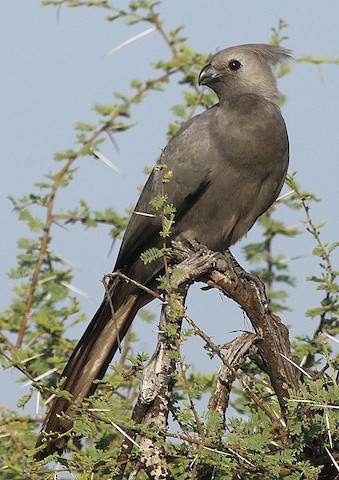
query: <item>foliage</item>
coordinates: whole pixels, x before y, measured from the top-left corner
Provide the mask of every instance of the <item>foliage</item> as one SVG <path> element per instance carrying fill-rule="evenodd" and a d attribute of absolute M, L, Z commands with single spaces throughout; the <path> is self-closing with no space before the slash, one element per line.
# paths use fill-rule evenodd
<path fill-rule="evenodd" d="M 56 200 L 72 183 L 82 157 L 95 157 L 107 162 L 100 150 L 104 132 L 127 131 L 132 127 L 133 109 L 154 91 L 162 91 L 173 78 L 182 86 L 183 102 L 172 107 L 174 118 L 168 129 L 169 138 L 178 131 L 181 125 L 200 110 L 213 104 L 215 97 L 209 90 L 197 88 L 198 73 L 208 60 L 209 54 L 195 52 L 187 42 L 181 26 L 167 33 L 158 11 L 162 2 L 149 0 L 129 2 L 124 9 L 117 9 L 107 0 L 44 0 L 43 6 L 98 7 L 106 11 L 108 22 L 124 21 L 127 26 L 137 23 L 151 25 L 168 47 L 171 58 L 154 60 L 156 75 L 145 80 L 132 80 L 130 86 L 134 93 L 115 92 L 115 103 L 94 105 L 99 118 L 95 125 L 80 121 L 76 126 L 76 147 L 55 154 L 56 167 L 34 186 L 33 192 L 21 198 L 10 198 L 19 219 L 26 223 L 32 235 L 18 240 L 17 266 L 9 272 L 9 278 L 17 281 L 12 302 L 0 315 L 1 342 L 0 353 L 3 368 L 16 368 L 31 384 L 30 393 L 21 399 L 16 409 L 3 408 L 1 414 L 0 476 L 4 479 L 51 478 L 59 472 L 77 472 L 79 479 L 113 478 L 117 473 L 116 459 L 127 431 L 136 434 L 136 440 L 124 478 L 132 471 L 132 464 L 139 456 L 138 442 L 144 437 L 151 438 L 161 449 L 174 479 L 199 478 L 260 479 L 273 478 L 300 479 L 335 478 L 336 472 L 330 461 L 328 452 L 339 452 L 338 425 L 338 358 L 333 355 L 327 341 L 338 334 L 338 295 L 337 272 L 333 264 L 332 255 L 339 242 L 323 243 L 320 235 L 325 224 L 315 225 L 310 217 L 309 202 L 317 200 L 314 195 L 302 191 L 292 175 L 287 181 L 292 193 L 283 197 L 259 221 L 263 234 L 263 242 L 247 245 L 245 255 L 256 273 L 265 281 L 272 302 L 271 309 L 282 312 L 289 307 L 284 285 L 295 286 L 295 281 L 289 272 L 289 265 L 284 255 L 272 253 L 277 238 L 293 238 L 301 233 L 299 229 L 285 224 L 274 217 L 282 204 L 291 209 L 303 208 L 306 216 L 306 228 L 315 241 L 313 255 L 319 258 L 320 273 L 309 278 L 324 295 L 320 305 L 313 305 L 305 314 L 320 321 L 313 335 L 295 339 L 293 343 L 296 360 L 303 365 L 305 378 L 299 390 L 292 392 L 288 407 L 288 425 L 284 424 L 266 374 L 260 369 L 255 355 L 240 369 L 240 373 L 260 402 L 256 403 L 242 388 L 238 390 L 235 406 L 243 415 L 228 419 L 226 428 L 219 414 L 212 410 L 199 415 L 195 403 L 215 390 L 216 375 L 195 373 L 185 362 L 181 352 L 181 344 L 193 334 L 191 330 L 181 332 L 174 357 L 178 365 L 171 405 L 174 433 L 160 431 L 158 427 L 149 428 L 132 420 L 131 415 L 143 369 L 147 360 L 146 355 L 128 356 L 132 337 L 128 340 L 120 362 L 114 363 L 95 394 L 79 408 L 74 408 L 76 416 L 70 455 L 62 458 L 55 454 L 50 460 L 59 460 L 44 467 L 31 460 L 36 434 L 42 418 L 22 414 L 20 410 L 37 393 L 46 402 L 52 393 L 66 395 L 59 389 L 58 378 L 74 347 L 68 336 L 69 327 L 84 319 L 72 280 L 72 269 L 64 258 L 54 251 L 53 236 L 57 224 L 81 224 L 87 229 L 109 224 L 112 239 L 122 236 L 128 216 L 120 216 L 112 207 L 101 211 L 93 211 L 85 199 L 65 213 L 57 209 Z M 168 205 L 165 191 L 152 202 L 155 213 L 162 217 L 163 249 L 145 251 L 141 259 L 146 263 L 165 256 L 171 248 L 165 243 L 175 218 L 175 208 Z M 285 23 L 280 21 L 278 28 L 272 30 L 272 43 L 280 43 L 284 38 Z M 323 370 L 317 379 L 307 379 L 307 372 L 318 364 Z M 317 63 L 332 62 L 325 57 L 315 59 L 310 56 L 299 60 Z M 279 78 L 290 71 L 285 66 L 275 73 Z M 163 280 L 162 287 L 168 291 L 168 269 Z M 164 185 L 172 175 L 164 167 Z M 167 333 L 177 338 L 179 331 L 167 329 Z M 87 437 L 80 448 L 79 435 Z M 267 409 L 276 417 L 275 423 L 267 413 Z M 147 478 L 140 471 L 137 478 Z"/>

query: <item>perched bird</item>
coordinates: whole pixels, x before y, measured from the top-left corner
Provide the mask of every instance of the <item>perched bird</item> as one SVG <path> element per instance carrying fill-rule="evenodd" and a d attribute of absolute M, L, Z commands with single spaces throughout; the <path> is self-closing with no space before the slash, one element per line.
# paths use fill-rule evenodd
<path fill-rule="evenodd" d="M 278 46 L 259 44 L 247 44 L 224 49 L 215 54 L 208 65 L 203 68 L 199 76 L 199 84 L 209 86 L 217 95 L 220 102 L 188 121 L 170 141 L 162 153 L 158 165 L 166 164 L 173 177 L 165 186 L 169 204 L 173 204 L 176 209 L 175 222 L 172 227 L 170 240 L 181 239 L 198 242 L 215 251 L 224 251 L 248 232 L 258 217 L 264 213 L 276 199 L 283 185 L 289 161 L 289 148 L 287 132 L 278 104 L 279 94 L 271 67 L 289 58 L 289 51 Z M 95 380 L 103 377 L 118 347 L 117 331 L 120 339 L 124 337 L 139 309 L 155 298 L 134 284 L 125 282 L 116 276 L 108 286 L 115 314 L 113 319 L 110 303 L 106 296 L 76 347 L 62 374 L 65 379 L 63 389 L 71 393 L 73 403 L 78 405 L 96 390 Z M 162 248 L 160 216 L 142 215 L 138 213 L 153 213 L 150 201 L 161 193 L 163 172 L 155 166 L 144 188 L 126 230 L 114 269 L 152 289 L 158 288 L 155 280 L 164 268 L 162 259 L 145 265 L 140 259 L 140 254 L 152 247 Z M 64 399 L 56 399 L 42 428 L 46 432 L 67 432 L 72 425 L 72 421 L 58 416 L 63 412 L 71 416 L 70 402 Z M 62 451 L 67 439 L 64 435 L 58 442 L 45 442 L 45 449 L 37 454 L 38 460 L 55 451 Z M 37 445 L 43 444 L 43 434 L 39 435 Z"/>

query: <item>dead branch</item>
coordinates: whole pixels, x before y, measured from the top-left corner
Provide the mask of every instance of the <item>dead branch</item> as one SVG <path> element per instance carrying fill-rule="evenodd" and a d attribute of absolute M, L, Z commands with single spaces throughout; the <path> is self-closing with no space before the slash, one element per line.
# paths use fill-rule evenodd
<path fill-rule="evenodd" d="M 138 441 L 141 451 L 133 465 L 130 479 L 132 480 L 141 468 L 150 479 L 161 480 L 170 478 L 165 449 L 158 440 L 165 438 L 169 411 L 169 403 L 174 383 L 174 374 L 176 370 L 176 361 L 172 351 L 178 350 L 178 336 L 181 326 L 181 320 L 185 313 L 184 303 L 189 286 L 196 281 L 203 281 L 210 287 L 217 288 L 238 303 L 250 319 L 255 333 L 246 333 L 229 344 L 227 353 L 223 354 L 198 327 L 192 325 L 196 332 L 213 348 L 213 352 L 219 356 L 222 362 L 216 389 L 209 402 L 209 409 L 217 412 L 224 421 L 230 393 L 234 380 L 245 381 L 237 371 L 254 348 L 258 350 L 269 376 L 284 416 L 288 387 L 297 387 L 299 375 L 297 368 L 283 357 L 292 358 L 287 329 L 278 317 L 270 312 L 264 286 L 258 278 L 244 271 L 229 252 L 219 253 L 210 251 L 201 245 L 181 242 L 174 242 L 171 259 L 176 265 L 171 276 L 171 292 L 164 297 L 160 321 L 157 345 L 154 353 L 143 373 L 138 400 L 133 412 L 132 418 L 139 427 L 128 432 L 130 439 L 125 438 L 117 462 L 120 467 L 119 473 L 113 479 L 121 480 L 133 446 L 132 440 L 138 436 Z M 255 393 L 246 389 L 273 422 L 278 420 L 254 397 Z M 176 335 L 169 335 L 168 325 L 176 326 Z M 205 433 L 200 438 L 199 445 L 204 446 Z"/>
<path fill-rule="evenodd" d="M 170 478 L 164 449 L 155 441 L 166 434 L 169 411 L 169 404 L 174 384 L 174 375 L 176 371 L 176 362 L 174 353 L 176 342 L 166 329 L 166 326 L 175 325 L 177 329 L 175 336 L 180 333 L 181 321 L 184 314 L 184 306 L 187 290 L 187 284 L 183 284 L 174 294 L 165 295 L 160 317 L 157 346 L 153 355 L 143 373 L 138 400 L 131 417 L 136 423 L 143 424 L 143 430 L 147 431 L 148 435 L 142 435 L 138 443 L 141 449 L 141 455 L 133 467 L 133 471 L 129 479 L 133 479 L 136 472 L 142 468 L 147 474 L 150 479 L 163 480 Z M 133 443 L 125 437 L 117 462 L 121 462 L 119 474 L 113 478 L 117 480 L 122 479 L 129 455 L 133 447 Z M 136 432 L 129 431 L 129 437 L 136 438 Z"/>
<path fill-rule="evenodd" d="M 238 303 L 247 315 L 251 322 L 255 332 L 259 337 L 256 343 L 260 354 L 266 367 L 283 413 L 285 412 L 285 407 L 288 396 L 288 387 L 297 388 L 300 372 L 281 355 L 292 359 L 291 348 L 289 340 L 288 330 L 278 317 L 270 312 L 264 286 L 259 278 L 246 272 L 236 261 L 228 250 L 223 253 L 211 251 L 201 245 L 181 242 L 175 242 L 172 255 L 179 264 L 181 274 L 178 283 L 190 281 L 202 281 L 213 287 L 217 288 Z"/>
<path fill-rule="evenodd" d="M 211 396 L 208 405 L 208 410 L 217 412 L 222 420 L 223 424 L 223 431 L 225 428 L 225 413 L 229 403 L 229 399 L 233 383 L 236 378 L 234 371 L 238 369 L 246 360 L 247 356 L 255 350 L 256 350 L 255 343 L 257 337 L 254 333 L 246 332 L 239 337 L 230 342 L 221 348 L 227 350 L 226 354 L 224 355 L 226 362 L 222 362 L 219 370 L 217 383 L 215 391 Z M 227 367 L 228 363 L 232 368 Z M 206 436 L 209 436 L 208 431 Z"/>

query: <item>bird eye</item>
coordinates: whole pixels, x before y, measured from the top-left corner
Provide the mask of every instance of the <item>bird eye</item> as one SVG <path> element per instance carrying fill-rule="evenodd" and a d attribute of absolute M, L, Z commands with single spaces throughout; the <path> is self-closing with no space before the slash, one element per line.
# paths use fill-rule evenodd
<path fill-rule="evenodd" d="M 230 69 L 230 70 L 234 71 L 239 70 L 242 65 L 238 60 L 231 60 L 228 65 Z"/>

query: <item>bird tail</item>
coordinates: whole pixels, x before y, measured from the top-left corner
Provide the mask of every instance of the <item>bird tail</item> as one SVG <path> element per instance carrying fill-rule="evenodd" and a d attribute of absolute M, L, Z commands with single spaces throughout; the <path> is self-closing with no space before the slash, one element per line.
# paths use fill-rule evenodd
<path fill-rule="evenodd" d="M 62 389 L 71 393 L 72 397 L 70 401 L 62 398 L 57 398 L 54 402 L 43 425 L 42 430 L 37 440 L 36 447 L 44 445 L 45 449 L 38 451 L 35 457 L 38 461 L 57 451 L 61 453 L 69 438 L 68 434 L 73 424 L 72 420 L 64 416 L 60 417 L 63 412 L 68 416 L 72 415 L 70 408 L 73 404 L 80 405 L 82 401 L 96 390 L 97 384 L 92 383 L 97 379 L 101 379 L 104 375 L 110 362 L 119 346 L 119 339 L 123 339 L 129 328 L 138 310 L 151 300 L 146 295 L 131 294 L 126 297 L 113 316 L 108 300 L 104 300 L 86 330 L 75 349 L 64 370 L 62 376 L 65 380 Z M 60 434 L 57 440 L 46 441 L 43 431 L 47 433 L 56 432 Z"/>

